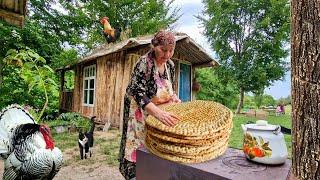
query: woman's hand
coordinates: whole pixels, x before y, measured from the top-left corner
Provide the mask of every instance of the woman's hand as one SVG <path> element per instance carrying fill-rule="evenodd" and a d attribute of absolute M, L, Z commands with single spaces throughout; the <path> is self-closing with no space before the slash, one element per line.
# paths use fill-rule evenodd
<path fill-rule="evenodd" d="M 145 106 L 145 109 L 148 113 L 156 118 L 164 124 L 168 126 L 173 126 L 177 124 L 179 120 L 179 118 L 175 115 L 173 114 L 162 110 L 153 103 L 151 102 Z"/>
<path fill-rule="evenodd" d="M 178 95 L 174 94 L 171 96 L 171 102 L 177 103 L 181 103 L 181 100 L 176 96 Z"/>
<path fill-rule="evenodd" d="M 179 119 L 177 116 L 171 113 L 164 111 L 161 112 L 157 114 L 155 114 L 155 117 L 159 120 L 164 124 L 168 126 L 174 126 L 178 123 Z"/>

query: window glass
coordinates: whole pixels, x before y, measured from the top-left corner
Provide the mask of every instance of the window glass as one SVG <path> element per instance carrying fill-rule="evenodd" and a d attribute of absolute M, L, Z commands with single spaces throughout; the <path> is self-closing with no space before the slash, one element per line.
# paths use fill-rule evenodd
<path fill-rule="evenodd" d="M 94 79 L 91 79 L 90 82 L 90 89 L 93 89 L 94 87 Z"/>
<path fill-rule="evenodd" d="M 85 84 L 84 89 L 88 89 L 88 80 L 85 80 Z"/>
<path fill-rule="evenodd" d="M 90 90 L 89 99 L 89 104 L 93 104 L 94 94 L 94 90 Z"/>

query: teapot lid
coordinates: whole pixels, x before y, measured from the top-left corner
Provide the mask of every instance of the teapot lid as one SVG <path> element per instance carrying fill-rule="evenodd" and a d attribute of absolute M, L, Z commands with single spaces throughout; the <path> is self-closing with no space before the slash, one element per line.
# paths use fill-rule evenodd
<path fill-rule="evenodd" d="M 269 131 L 273 131 L 278 130 L 279 126 L 270 124 L 267 124 L 269 123 L 265 120 L 257 120 L 255 124 L 247 124 L 245 125 L 247 129 L 258 130 Z"/>

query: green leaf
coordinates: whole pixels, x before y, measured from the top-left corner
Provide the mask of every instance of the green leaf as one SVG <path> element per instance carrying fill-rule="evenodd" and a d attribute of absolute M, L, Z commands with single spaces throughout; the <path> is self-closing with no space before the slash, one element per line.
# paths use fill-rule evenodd
<path fill-rule="evenodd" d="M 46 63 L 46 60 L 42 57 L 40 57 L 36 59 L 39 60 L 37 61 L 44 63 Z"/>
<path fill-rule="evenodd" d="M 30 50 L 29 52 L 28 50 L 28 55 L 31 57 L 35 59 L 38 59 L 40 56 L 36 53 Z"/>
<path fill-rule="evenodd" d="M 17 54 L 19 52 L 17 50 L 13 49 L 9 49 L 5 55 L 6 56 L 12 56 Z"/>
<path fill-rule="evenodd" d="M 42 66 L 51 72 L 54 73 L 54 70 L 47 65 Z"/>
<path fill-rule="evenodd" d="M 28 69 L 31 69 L 35 67 L 36 65 L 34 63 L 30 62 L 26 62 L 25 64 L 24 62 L 24 67 Z"/>
<path fill-rule="evenodd" d="M 53 85 L 57 87 L 58 86 L 56 82 L 52 79 L 48 78 L 47 81 Z"/>
<path fill-rule="evenodd" d="M 36 84 L 36 82 L 30 82 L 28 86 L 29 88 L 28 93 L 30 93 L 33 88 Z"/>

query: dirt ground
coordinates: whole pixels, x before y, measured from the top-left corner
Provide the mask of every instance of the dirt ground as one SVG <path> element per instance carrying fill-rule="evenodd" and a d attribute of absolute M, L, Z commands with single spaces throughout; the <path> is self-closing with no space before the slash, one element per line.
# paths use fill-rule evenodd
<path fill-rule="evenodd" d="M 79 152 L 78 148 L 68 149 L 63 152 L 64 164 L 59 173 L 55 176 L 54 180 L 89 180 L 87 179 L 94 180 L 122 180 L 124 179 L 120 173 L 117 166 L 112 166 L 108 165 L 105 161 L 105 157 L 106 155 L 99 152 L 99 146 L 93 146 L 93 157 L 83 160 L 79 160 Z M 111 135 L 106 132 L 99 131 L 95 133 L 95 139 L 101 138 L 105 138 Z M 0 173 L 2 177 L 4 169 L 4 165 L 3 161 L 0 161 Z"/>

